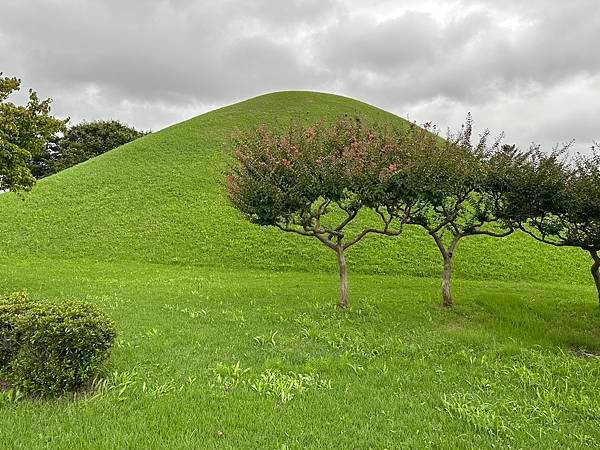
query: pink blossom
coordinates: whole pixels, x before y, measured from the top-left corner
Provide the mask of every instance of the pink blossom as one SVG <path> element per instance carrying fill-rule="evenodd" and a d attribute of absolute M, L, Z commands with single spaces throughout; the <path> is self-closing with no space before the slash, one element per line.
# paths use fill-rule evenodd
<path fill-rule="evenodd" d="M 239 193 L 239 188 L 235 182 L 235 178 L 231 175 L 227 175 L 226 180 L 227 185 L 231 192 L 235 194 Z"/>
<path fill-rule="evenodd" d="M 395 173 L 398 168 L 396 164 L 391 164 L 386 168 L 385 168 L 379 173 L 379 177 L 381 178 L 385 178 Z"/>

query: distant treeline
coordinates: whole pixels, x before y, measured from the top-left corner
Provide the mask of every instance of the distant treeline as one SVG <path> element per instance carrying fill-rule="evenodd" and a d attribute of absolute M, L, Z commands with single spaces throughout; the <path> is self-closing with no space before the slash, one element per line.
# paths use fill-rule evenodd
<path fill-rule="evenodd" d="M 33 176 L 38 179 L 43 178 L 102 154 L 136 139 L 149 133 L 145 131 L 141 131 L 115 120 L 100 121 L 85 122 L 68 127 L 63 133 L 52 136 L 43 148 L 41 152 L 33 156 L 28 162 L 28 166 Z"/>

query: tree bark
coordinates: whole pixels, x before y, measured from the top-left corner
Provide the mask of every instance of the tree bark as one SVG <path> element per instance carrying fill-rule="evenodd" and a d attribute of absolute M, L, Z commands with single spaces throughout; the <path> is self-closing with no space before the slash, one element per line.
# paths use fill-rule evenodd
<path fill-rule="evenodd" d="M 336 252 L 340 278 L 340 297 L 338 307 L 342 309 L 346 309 L 349 305 L 348 298 L 348 288 L 347 271 L 343 246 L 337 245 L 335 250 Z"/>
<path fill-rule="evenodd" d="M 453 307 L 453 300 L 451 292 L 451 285 L 452 257 L 452 253 L 447 253 L 444 257 L 444 264 L 442 280 L 442 305 L 445 307 Z"/>
<path fill-rule="evenodd" d="M 591 272 L 594 279 L 597 291 L 599 306 L 600 304 L 600 256 L 597 251 L 589 251 L 594 261 L 591 267 Z"/>
<path fill-rule="evenodd" d="M 451 291 L 452 258 L 459 241 L 463 236 L 462 234 L 455 234 L 447 249 L 441 238 L 436 232 L 430 231 L 430 234 L 434 239 L 443 258 L 444 263 L 442 277 L 442 305 L 445 307 L 453 307 L 453 300 Z"/>

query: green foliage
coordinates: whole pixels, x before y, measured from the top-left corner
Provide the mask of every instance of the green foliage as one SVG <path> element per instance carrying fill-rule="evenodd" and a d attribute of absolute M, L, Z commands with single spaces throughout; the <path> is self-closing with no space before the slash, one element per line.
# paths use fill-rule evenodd
<path fill-rule="evenodd" d="M 19 79 L 3 77 L 0 72 L 0 192 L 7 190 L 18 192 L 30 189 L 36 181 L 27 165 L 27 161 L 34 156 L 40 154 L 51 137 L 64 129 L 67 120 L 61 121 L 49 115 L 51 99 L 41 100 L 33 90 L 29 90 L 29 96 L 28 103 L 24 106 L 19 106 L 7 101 L 8 97 L 15 92 L 19 91 L 21 83 Z"/>
<path fill-rule="evenodd" d="M 493 224 L 498 228 L 510 230 L 512 226 L 504 210 L 506 192 L 510 184 L 509 172 L 518 162 L 511 154 L 500 149 L 499 141 L 488 144 L 489 133 L 485 132 L 476 142 L 472 142 L 472 120 L 470 114 L 460 131 L 454 134 L 449 133 L 445 139 L 441 139 L 436 128 L 426 123 L 423 129 L 416 128 L 409 143 L 410 151 L 408 157 L 403 152 L 394 163 L 394 175 L 404 180 L 403 187 L 395 189 L 402 205 L 417 203 L 406 222 L 422 226 L 430 234 L 442 235 L 446 233 L 454 239 L 477 234 L 496 235 L 488 230 L 487 224 Z"/>
<path fill-rule="evenodd" d="M 226 364 L 221 362 L 213 369 L 215 377 L 215 385 L 227 391 L 234 389 L 243 383 L 243 378 L 249 370 L 248 368 L 241 368 L 239 361 L 235 364 Z"/>
<path fill-rule="evenodd" d="M 268 370 L 263 373 L 251 384 L 251 388 L 261 396 L 275 398 L 279 405 L 283 405 L 312 387 L 318 389 L 331 389 L 332 385 L 330 380 L 326 380 L 321 378 L 317 375 L 297 373 L 291 372 L 287 373 L 283 373 L 277 370 Z"/>
<path fill-rule="evenodd" d="M 347 213 L 351 220 L 380 187 L 376 182 L 381 169 L 374 158 L 384 146 L 391 145 L 391 137 L 383 130 L 376 130 L 361 120 L 343 117 L 332 123 L 318 123 L 307 127 L 295 121 L 285 132 L 264 125 L 248 133 L 238 135 L 234 142 L 236 164 L 231 167 L 228 177 L 228 192 L 231 203 L 255 223 L 299 230 L 304 232 L 342 238 L 344 234 L 336 235 L 337 229 L 330 228 L 319 233 L 319 228 L 326 228 L 321 219 L 332 212 L 333 206 Z"/>
<path fill-rule="evenodd" d="M 149 133 L 140 131 L 114 120 L 103 121 L 83 122 L 67 129 L 63 136 L 57 137 L 46 145 L 43 151 L 29 162 L 33 175 L 40 179 L 100 155 L 141 137 Z"/>
<path fill-rule="evenodd" d="M 510 207 L 509 213 L 521 224 L 523 230 L 540 241 L 559 246 L 567 246 L 578 247 L 589 252 L 600 252 L 600 155 L 594 148 L 590 155 L 578 155 L 571 163 L 566 156 L 568 146 L 546 154 L 536 147 L 523 154 L 525 161 L 511 186 Z"/>
<path fill-rule="evenodd" d="M 70 127 L 58 144 L 61 152 L 61 157 L 56 165 L 57 170 L 62 170 L 121 146 L 147 134 L 147 132 L 140 131 L 114 120 L 100 121 L 86 122 Z"/>
<path fill-rule="evenodd" d="M 46 180 L 23 202 L 1 196 L 0 231 L 4 238 L 0 284 L 13 291 L 27 286 L 38 295 L 54 299 L 81 298 L 109 311 L 120 323 L 120 332 L 112 357 L 115 371 L 95 380 L 99 396 L 88 396 L 84 402 L 41 401 L 13 404 L 14 392 L 0 407 L 0 440 L 18 448 L 232 447 L 293 448 L 336 447 L 351 448 L 564 448 L 599 446 L 600 365 L 598 360 L 600 316 L 597 306 L 588 300 L 587 261 L 577 250 L 540 245 L 521 233 L 496 241 L 483 237 L 466 240 L 456 262 L 456 293 L 462 300 L 453 311 L 437 307 L 439 256 L 420 228 L 408 226 L 401 239 L 374 238 L 348 254 L 349 264 L 357 273 L 351 285 L 356 307 L 342 313 L 331 308 L 334 279 L 327 252 L 299 237 L 252 226 L 227 204 L 222 184 L 226 158 L 218 149 L 234 128 L 252 129 L 260 123 L 288 122 L 290 116 L 306 117 L 307 125 L 324 116 L 359 113 L 377 121 L 402 120 L 350 99 L 322 94 L 280 92 L 215 111 L 156 134 Z M 283 389 L 262 396 L 252 385 L 281 386 L 270 381 L 292 374 L 318 375 L 320 380 L 331 380 L 331 387 L 306 389 L 283 408 L 276 403 Z M 232 391 L 208 388 L 220 380 L 241 380 Z"/>
<path fill-rule="evenodd" d="M 549 153 L 544 152 L 538 147 L 534 147 L 518 157 L 523 161 L 513 180 L 509 189 L 509 201 L 508 214 L 517 222 L 537 230 L 540 234 L 541 239 L 554 235 L 559 231 L 557 219 L 566 212 L 568 201 L 567 186 L 570 178 L 569 167 L 565 157 L 566 147 Z"/>
<path fill-rule="evenodd" d="M 57 165 L 62 156 L 60 150 L 59 144 L 63 137 L 59 135 L 54 135 L 48 141 L 41 152 L 33 156 L 27 163 L 32 175 L 38 180 L 53 174 L 57 171 Z"/>
<path fill-rule="evenodd" d="M 537 146 L 524 154 L 525 163 L 511 185 L 509 201 L 509 212 L 523 231 L 539 241 L 559 247 L 576 247 L 588 252 L 593 260 L 591 271 L 597 290 L 598 298 L 600 303 L 600 219 L 600 155 L 595 145 L 590 156 L 579 155 L 571 164 L 565 157 L 568 145 L 549 153 L 543 153 Z"/>
<path fill-rule="evenodd" d="M 71 301 L 60 303 L 41 302 L 30 300 L 26 294 L 14 294 L 0 300 L 0 347 L 2 351 L 0 358 L 0 377 L 12 387 L 28 395 L 41 396 L 55 396 L 80 388 L 95 375 L 106 358 L 115 338 L 115 324 L 93 305 Z"/>
<path fill-rule="evenodd" d="M 24 396 L 19 390 L 15 389 L 6 389 L 4 390 L 0 390 L 0 407 L 9 404 L 16 404 L 23 400 Z"/>
<path fill-rule="evenodd" d="M 567 204 L 561 219 L 566 232 L 566 241 L 570 244 L 592 252 L 600 251 L 600 150 L 594 148 L 589 156 L 579 155 L 574 164 L 569 182 L 566 190 Z"/>
<path fill-rule="evenodd" d="M 401 151 L 392 164 L 393 169 L 384 174 L 404 180 L 402 184 L 392 187 L 399 218 L 402 222 L 421 226 L 433 239 L 443 258 L 442 289 L 443 306 L 452 306 L 451 284 L 452 260 L 459 241 L 467 236 L 482 235 L 498 238 L 509 236 L 515 228 L 506 211 L 506 197 L 510 184 L 513 167 L 520 163 L 510 152 L 501 150 L 499 140 L 490 145 L 488 141 L 489 131 L 484 132 L 476 143 L 472 142 L 472 119 L 469 114 L 466 122 L 457 134 L 448 133 L 446 139 L 440 139 L 436 128 L 426 123 L 423 129 L 415 128 L 409 139 L 405 139 L 406 132 L 401 134 Z"/>
<path fill-rule="evenodd" d="M 500 150 L 499 141 L 488 144 L 488 131 L 476 143 L 472 143 L 472 121 L 470 115 L 460 132 L 441 140 L 435 128 L 428 124 L 421 128 L 415 125 L 394 128 L 391 124 L 370 125 L 363 119 L 342 118 L 331 124 L 320 123 L 306 128 L 295 122 L 284 134 L 265 126 L 238 139 L 235 143 L 235 162 L 227 179 L 229 199 L 249 220 L 260 225 L 271 225 L 286 231 L 316 238 L 329 247 L 341 253 L 370 233 L 398 236 L 406 224 L 420 225 L 433 237 L 444 258 L 446 282 L 444 304 L 451 305 L 452 301 L 449 291 L 450 261 L 458 241 L 466 236 L 481 235 L 504 237 L 512 233 L 514 226 L 505 210 L 512 171 L 521 162 L 508 151 Z M 369 209 L 381 219 L 379 227 L 365 226 L 355 237 L 348 239 L 346 228 L 365 209 Z M 329 227 L 326 220 L 336 209 L 340 221 Z M 340 263 L 340 272 L 343 285 L 345 263 Z M 450 235 L 451 243 L 444 243 L 444 234 Z M 489 229 L 492 224 L 501 231 Z"/>

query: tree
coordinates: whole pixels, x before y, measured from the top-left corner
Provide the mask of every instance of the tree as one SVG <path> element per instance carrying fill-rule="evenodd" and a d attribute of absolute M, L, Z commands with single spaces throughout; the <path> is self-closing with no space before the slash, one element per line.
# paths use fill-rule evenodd
<path fill-rule="evenodd" d="M 85 122 L 70 127 L 61 137 L 57 137 L 45 146 L 44 151 L 30 161 L 29 166 L 36 177 L 41 178 L 68 168 L 109 151 L 147 134 L 147 132 L 139 131 L 134 128 L 114 120 Z"/>
<path fill-rule="evenodd" d="M 518 182 L 514 184 L 514 192 L 511 199 L 511 214 L 519 222 L 521 230 L 539 241 L 558 247 L 577 247 L 589 253 L 592 259 L 591 272 L 597 291 L 600 304 L 600 155 L 597 145 L 593 146 L 590 156 L 578 155 L 570 165 L 565 156 L 568 145 L 548 153 L 543 152 L 536 146 L 527 153 L 528 158 Z"/>
<path fill-rule="evenodd" d="M 574 172 L 568 187 L 568 196 L 569 200 L 566 213 L 562 221 L 565 229 L 566 241 L 572 246 L 576 246 L 586 251 L 591 255 L 593 262 L 590 270 L 596 286 L 599 305 L 600 303 L 600 179 L 600 155 L 597 143 L 592 149 L 592 154 L 586 157 L 581 155 L 575 160 Z"/>
<path fill-rule="evenodd" d="M 401 172 L 404 184 L 397 194 L 403 205 L 410 204 L 414 205 L 409 215 L 403 215 L 404 222 L 422 227 L 432 238 L 441 254 L 443 262 L 442 281 L 442 305 L 448 307 L 454 305 L 451 290 L 452 263 L 459 241 L 469 236 L 484 235 L 498 238 L 509 236 L 515 228 L 504 212 L 505 204 L 504 198 L 509 175 L 516 162 L 506 147 L 500 149 L 498 141 L 488 146 L 488 132 L 484 133 L 476 144 L 471 143 L 472 121 L 470 115 L 459 133 L 448 136 L 445 140 L 440 138 L 435 128 L 428 123 L 422 128 L 414 127 L 409 143 L 410 155 L 408 164 L 394 163 Z M 406 158 L 404 151 L 401 158 Z"/>
<path fill-rule="evenodd" d="M 57 168 L 58 162 L 61 157 L 60 148 L 61 136 L 57 134 L 51 137 L 45 145 L 42 151 L 31 158 L 28 162 L 28 166 L 33 176 L 38 180 L 51 175 L 57 172 Z"/>
<path fill-rule="evenodd" d="M 330 125 L 320 123 L 307 128 L 295 123 L 284 133 L 263 126 L 252 133 L 238 136 L 234 141 L 235 161 L 227 178 L 227 188 L 230 201 L 250 221 L 262 226 L 272 226 L 286 232 L 314 238 L 336 253 L 340 279 L 339 308 L 348 308 L 348 285 L 345 252 L 369 234 L 400 235 L 402 227 L 392 228 L 394 212 L 380 205 L 385 193 L 380 174 L 385 165 L 382 149 L 394 146 L 389 132 L 382 128 L 366 126 L 362 121 L 343 118 Z M 372 207 L 377 213 L 377 228 L 367 220 L 357 220 L 359 212 Z M 353 232 L 348 230 L 353 223 Z"/>
<path fill-rule="evenodd" d="M 20 90 L 21 82 L 18 78 L 2 77 L 0 72 L 0 191 L 13 191 L 17 192 L 29 190 L 35 184 L 35 179 L 27 165 L 27 161 L 43 150 L 44 146 L 52 136 L 63 130 L 68 120 L 59 120 L 49 115 L 51 99 L 41 100 L 33 90 L 29 90 L 29 97 L 26 106 L 18 106 L 6 100 L 11 94 Z"/>

